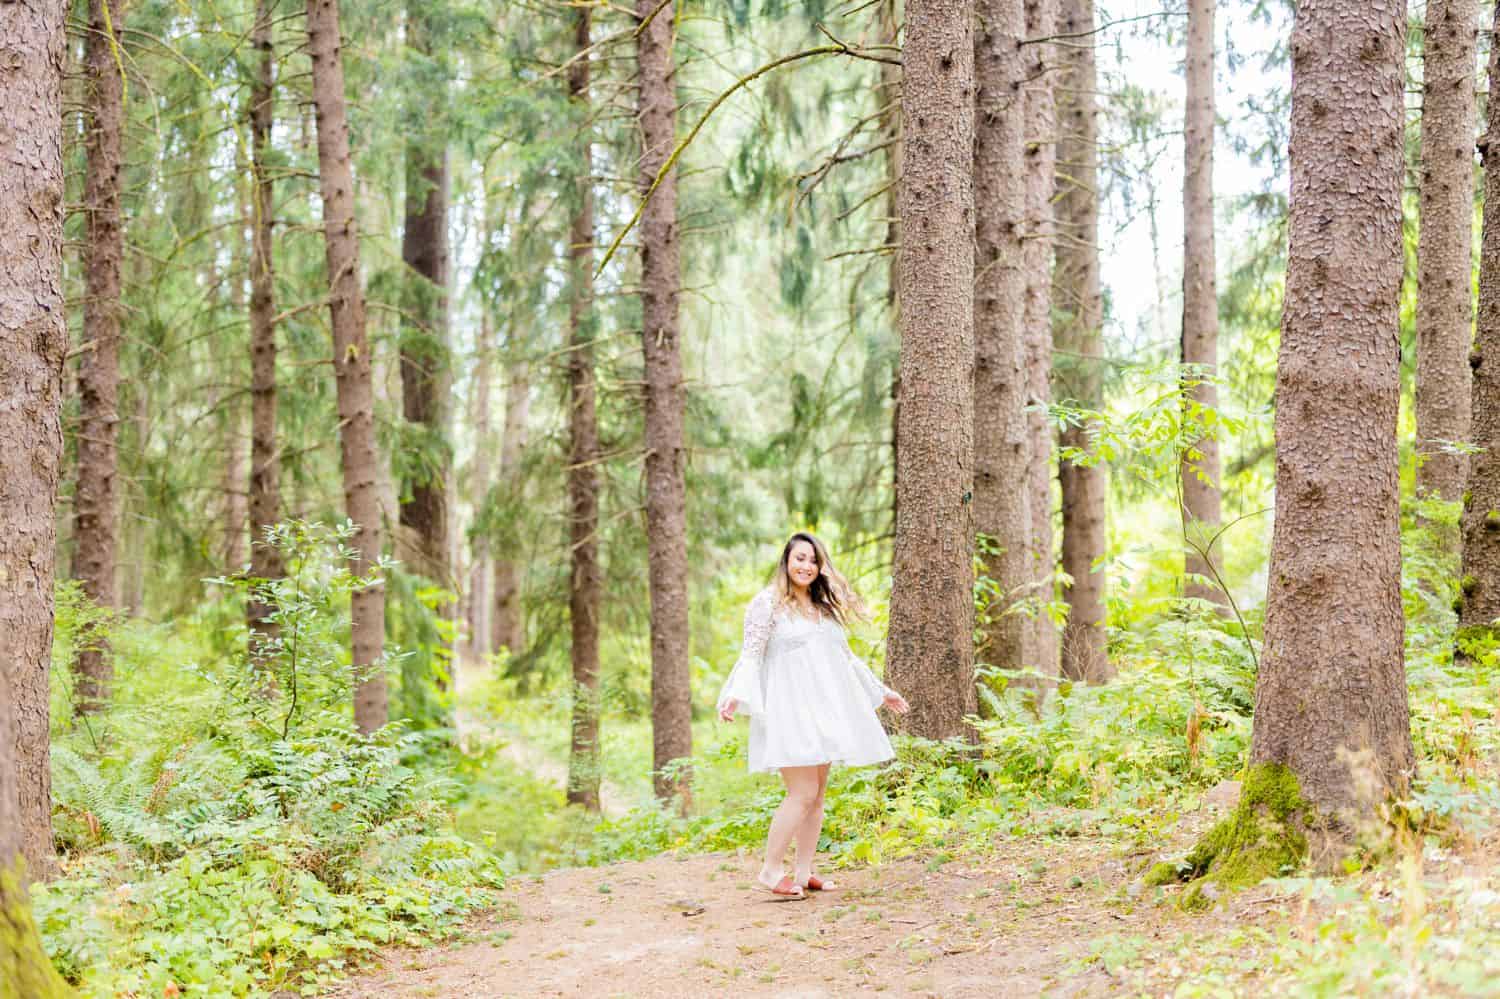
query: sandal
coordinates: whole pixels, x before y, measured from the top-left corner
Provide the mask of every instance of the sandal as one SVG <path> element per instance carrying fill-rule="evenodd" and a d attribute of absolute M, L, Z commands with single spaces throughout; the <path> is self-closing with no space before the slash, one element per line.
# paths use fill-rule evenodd
<path fill-rule="evenodd" d="M 783 876 L 773 889 L 757 881 L 756 889 L 774 896 L 773 901 L 781 902 L 806 899 L 808 894 L 789 876 Z"/>
<path fill-rule="evenodd" d="M 811 891 L 820 891 L 831 890 L 836 887 L 833 883 L 826 882 L 814 875 L 810 875 L 805 886 L 806 890 Z"/>

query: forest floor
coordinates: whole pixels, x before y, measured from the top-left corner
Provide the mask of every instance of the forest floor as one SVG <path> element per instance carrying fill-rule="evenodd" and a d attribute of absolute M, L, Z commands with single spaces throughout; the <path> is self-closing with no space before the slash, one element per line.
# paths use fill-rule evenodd
<path fill-rule="evenodd" d="M 1196 936 L 1286 916 L 1293 900 L 1250 891 L 1205 914 L 1189 916 L 1138 883 L 1146 861 L 1182 852 L 1233 802 L 1238 788 L 1225 783 L 1151 853 L 1122 854 L 1112 839 L 1084 836 L 1001 838 L 974 855 L 955 858 L 941 852 L 827 875 L 837 888 L 802 901 L 776 902 L 751 887 L 758 860 L 749 854 L 662 855 L 646 861 L 558 871 L 512 880 L 498 909 L 473 923 L 462 940 L 442 948 L 387 951 L 373 967 L 329 993 L 330 997 L 670 996 L 676 999 L 734 993 L 788 997 L 837 996 L 876 992 L 904 996 L 1098 996 L 1120 994 L 1171 994 L 1188 970 L 1176 959 Z M 1173 955 L 1156 961 L 1135 959 L 1149 953 Z"/>

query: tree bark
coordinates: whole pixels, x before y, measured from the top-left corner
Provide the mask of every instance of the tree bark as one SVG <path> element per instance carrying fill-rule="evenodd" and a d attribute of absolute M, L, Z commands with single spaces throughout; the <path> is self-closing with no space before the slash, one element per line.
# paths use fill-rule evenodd
<path fill-rule="evenodd" d="M 527 445 L 530 401 L 530 375 L 525 361 L 515 360 L 512 364 L 506 389 L 505 410 L 500 462 L 500 484 L 508 503 L 519 506 L 525 484 L 522 469 L 523 454 Z M 525 646 L 524 616 L 521 609 L 519 572 L 515 557 L 513 537 L 492 553 L 494 561 L 491 646 L 493 650 L 507 649 L 511 654 L 519 654 Z"/>
<path fill-rule="evenodd" d="M 447 233 L 449 169 L 445 129 L 439 124 L 426 124 L 442 112 L 445 85 L 435 81 L 413 94 L 412 129 L 406 145 L 406 207 L 402 246 L 403 260 L 412 273 L 399 346 L 404 419 L 423 428 L 424 444 L 416 469 L 408 473 L 399 508 L 399 519 L 413 550 L 403 555 L 418 573 L 448 588 L 453 585 L 448 557 L 448 483 L 450 467 L 445 399 L 449 380 L 448 339 L 449 247 Z M 407 0 L 407 45 L 424 60 L 432 55 L 430 14 L 422 0 Z"/>
<path fill-rule="evenodd" d="M 642 336 L 645 371 L 645 457 L 652 659 L 652 705 L 654 790 L 663 802 L 675 797 L 684 810 L 690 801 L 690 781 L 672 779 L 663 768 L 692 754 L 687 536 L 684 429 L 686 404 L 679 328 L 680 257 L 675 167 L 647 200 L 641 219 L 641 263 Z M 676 0 L 637 0 L 637 18 L 651 21 L 637 37 L 639 70 L 638 117 L 643 144 L 637 180 L 643 199 L 676 146 L 676 99 L 673 42 Z"/>
<path fill-rule="evenodd" d="M 243 410 L 235 399 L 227 398 L 220 401 L 223 432 L 224 462 L 222 486 L 223 499 L 222 522 L 223 537 L 222 562 L 225 572 L 233 573 L 245 568 L 248 516 L 248 495 L 245 489 L 248 459 L 248 444 L 243 423 Z"/>
<path fill-rule="evenodd" d="M 893 326 L 898 355 L 893 365 L 890 393 L 891 398 L 890 435 L 891 491 L 890 530 L 893 536 L 898 512 L 900 381 L 899 356 L 900 324 L 899 284 L 901 235 L 899 221 L 900 172 L 902 160 L 901 66 L 883 61 L 880 65 L 880 91 L 878 95 L 883 135 L 888 142 L 884 155 L 887 188 L 885 194 L 887 229 L 885 243 L 887 247 L 887 299 L 888 317 Z M 882 43 L 894 46 L 900 45 L 901 19 L 897 0 L 882 0 L 879 18 L 879 30 Z"/>
<path fill-rule="evenodd" d="M 89 0 L 89 27 L 84 46 L 85 79 L 88 89 L 85 146 L 85 209 L 83 341 L 78 374 L 79 412 L 77 484 L 74 499 L 74 553 L 72 573 L 90 599 L 105 608 L 118 606 L 116 575 L 118 536 L 118 403 L 124 237 L 121 203 L 124 117 L 124 83 L 118 49 L 125 4 Z M 94 714 L 108 702 L 113 666 L 103 642 L 94 642 L 78 654 L 75 708 L 79 714 Z"/>
<path fill-rule="evenodd" d="M 1487 101 L 1487 131 L 1480 143 L 1484 164 L 1484 202 L 1476 340 L 1469 362 L 1472 367 L 1472 443 L 1477 449 L 1468 465 L 1462 522 L 1462 569 L 1458 639 L 1459 655 L 1474 655 L 1478 650 L 1466 647 L 1472 641 L 1488 642 L 1500 634 L 1492 625 L 1500 618 L 1500 100 Z M 1500 82 L 1500 46 L 1490 47 L 1489 79 Z M 1500 8 L 1496 8 L 1497 26 L 1500 26 Z"/>
<path fill-rule="evenodd" d="M 384 588 L 375 565 L 382 552 L 382 528 L 377 478 L 378 462 L 373 419 L 373 384 L 355 211 L 355 188 L 350 153 L 337 0 L 309 0 L 306 13 L 315 112 L 336 380 L 345 509 L 356 530 L 348 545 L 353 549 L 350 570 L 370 581 L 352 596 L 352 664 L 355 676 L 354 715 L 358 729 L 366 734 L 383 726 L 388 718 L 387 684 L 383 670 Z"/>
<path fill-rule="evenodd" d="M 1189 0 L 1186 65 L 1183 307 L 1181 337 L 1181 362 L 1195 370 L 1187 379 L 1185 404 L 1190 411 L 1195 408 L 1218 409 L 1217 390 L 1211 379 L 1217 368 L 1218 319 L 1213 171 L 1215 138 L 1214 39 L 1215 0 Z M 1183 529 L 1186 538 L 1184 595 L 1225 605 L 1228 596 L 1214 583 L 1220 563 L 1220 547 L 1216 537 L 1221 521 L 1221 468 L 1218 440 L 1210 436 L 1195 443 L 1196 456 L 1185 452 L 1180 465 Z"/>
<path fill-rule="evenodd" d="M 1418 453 L 1417 486 L 1419 494 L 1456 502 L 1461 498 L 1467 467 L 1465 455 L 1444 452 L 1440 442 L 1467 440 L 1471 422 L 1469 353 L 1472 342 L 1472 260 L 1474 177 L 1473 161 L 1477 112 L 1475 94 L 1478 0 L 1428 0 L 1424 38 L 1424 76 L 1421 134 L 1420 220 L 1418 258 L 1416 417 Z"/>
<path fill-rule="evenodd" d="M 1102 303 L 1098 241 L 1097 73 L 1096 69 L 1093 0 L 1061 0 L 1059 32 L 1071 39 L 1060 51 L 1064 76 L 1057 91 L 1060 127 L 1057 169 L 1059 230 L 1053 287 L 1059 319 L 1056 331 L 1055 392 L 1064 400 L 1095 411 L 1102 406 Z M 1094 683 L 1107 681 L 1114 673 L 1105 648 L 1105 577 L 1101 563 L 1105 553 L 1105 469 L 1059 460 L 1063 520 L 1061 568 L 1073 580 L 1067 592 L 1069 615 L 1062 638 L 1061 671 L 1066 678 Z M 1085 450 L 1088 443 L 1085 427 L 1071 427 L 1060 434 L 1062 446 Z"/>
<path fill-rule="evenodd" d="M 0 663 L 6 718 L 0 725 L 0 744 L 10 759 L 0 762 L 0 837 L 7 843 L 0 853 L 0 867 L 9 868 L 18 849 L 34 875 L 49 876 L 52 868 L 49 715 L 49 673 L 53 626 L 53 590 L 56 541 L 56 498 L 63 447 L 61 425 L 63 361 L 68 345 L 62 282 L 62 208 L 64 194 L 61 121 L 64 5 L 30 0 L 0 6 L 0 146 L 0 264 L 0 634 L 5 638 Z"/>
<path fill-rule="evenodd" d="M 1263 655 L 1257 682 L 1251 762 L 1282 764 L 1296 776 L 1304 799 L 1346 833 L 1360 820 L 1373 820 L 1379 797 L 1403 794 L 1414 769 L 1404 669 L 1396 425 L 1399 395 L 1399 295 L 1402 279 L 1403 98 L 1406 9 L 1404 0 L 1301 0 L 1291 41 L 1292 81 L 1290 251 L 1276 389 L 1276 496 Z"/>
<path fill-rule="evenodd" d="M 279 465 L 277 446 L 277 353 L 274 282 L 274 183 L 267 164 L 274 116 L 275 61 L 272 13 L 275 0 L 257 0 L 250 44 L 258 55 L 249 96 L 252 186 L 252 248 L 249 270 L 251 289 L 249 316 L 251 347 L 251 451 L 249 480 L 250 552 L 250 578 L 274 581 L 284 573 L 280 553 L 265 541 L 265 532 L 280 520 Z M 275 608 L 252 597 L 246 608 L 252 654 L 275 635 L 277 628 L 269 618 Z"/>
<path fill-rule="evenodd" d="M 1023 49 L 1026 90 L 1026 230 L 1023 248 L 1025 275 L 1024 349 L 1029 411 L 1027 415 L 1030 448 L 1026 481 L 1031 520 L 1031 573 L 1036 595 L 1042 604 L 1050 603 L 1054 589 L 1055 559 L 1052 505 L 1052 423 L 1041 408 L 1051 402 L 1050 379 L 1052 367 L 1052 264 L 1054 233 L 1052 198 L 1055 190 L 1057 116 L 1051 62 L 1057 56 L 1050 46 L 1034 42 Z M 1032 624 L 1032 664 L 1048 677 L 1058 674 L 1058 633 L 1046 612 L 1036 614 Z M 1057 0 L 1026 0 L 1026 37 L 1043 39 L 1056 33 Z"/>
<path fill-rule="evenodd" d="M 490 474 L 492 371 L 494 351 L 494 321 L 485 309 L 481 319 L 481 340 L 475 365 L 472 422 L 476 442 L 469 485 L 470 495 L 481 498 L 489 494 Z M 469 575 L 466 591 L 468 611 L 469 656 L 477 663 L 491 651 L 489 581 L 492 570 L 490 555 L 492 546 L 485 532 L 473 531 L 470 538 Z"/>
<path fill-rule="evenodd" d="M 982 554 L 985 573 L 995 585 L 980 639 L 979 656 L 989 665 L 1013 670 L 1032 664 L 1031 626 L 1018 606 L 1032 594 L 1030 493 L 1025 487 L 1030 461 L 1024 338 L 1026 273 L 1023 247 L 1026 203 L 1024 66 L 1021 43 L 1025 28 L 1024 0 L 975 0 L 975 102 L 973 186 L 975 236 L 974 331 L 974 481 L 973 514 L 976 531 L 988 537 L 990 549 Z"/>
<path fill-rule="evenodd" d="M 568 478 L 571 553 L 570 593 L 571 656 L 573 687 L 570 760 L 567 799 L 594 812 L 600 811 L 600 762 L 599 758 L 600 682 L 599 624 L 602 588 L 597 536 L 599 517 L 597 457 L 599 453 L 593 344 L 596 322 L 593 311 L 594 211 L 591 132 L 587 123 L 589 115 L 591 9 L 581 6 L 575 16 L 575 47 L 579 57 L 568 72 L 568 94 L 580 115 L 582 138 L 577 165 L 576 206 L 570 236 L 571 291 L 570 314 L 570 351 L 568 363 L 570 448 Z"/>
<path fill-rule="evenodd" d="M 977 709 L 973 664 L 974 440 L 974 195 L 972 175 L 975 121 L 973 4 L 967 0 L 908 0 L 903 61 L 903 157 L 899 214 L 903 236 L 900 270 L 902 395 L 898 429 L 898 499 L 887 665 L 888 679 L 912 704 L 904 726 L 912 734 L 939 739 L 971 735 L 963 720 Z"/>

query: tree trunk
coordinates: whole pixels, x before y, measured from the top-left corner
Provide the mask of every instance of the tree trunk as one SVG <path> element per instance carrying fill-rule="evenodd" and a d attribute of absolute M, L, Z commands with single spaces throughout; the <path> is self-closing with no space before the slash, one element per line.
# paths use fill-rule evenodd
<path fill-rule="evenodd" d="M 222 563 L 226 572 L 232 573 L 242 570 L 245 565 L 248 517 L 248 495 L 245 489 L 248 458 L 247 440 L 244 432 L 242 408 L 235 399 L 223 399 L 220 404 L 224 434 L 223 507 L 223 546 Z"/>
<path fill-rule="evenodd" d="M 654 790 L 661 801 L 675 797 L 684 810 L 690 801 L 690 782 L 670 778 L 663 770 L 673 762 L 692 755 L 687 535 L 684 432 L 686 400 L 681 354 L 679 318 L 680 273 L 676 173 L 674 167 L 647 201 L 641 219 L 641 267 L 642 331 L 645 372 L 646 507 L 651 617 L 653 750 Z M 637 18 L 651 21 L 638 36 L 638 116 L 643 143 L 638 178 L 643 199 L 676 146 L 676 97 L 673 46 L 676 0 L 637 0 Z"/>
<path fill-rule="evenodd" d="M 906 11 L 902 101 L 904 142 L 899 214 L 903 236 L 900 270 L 902 395 L 898 431 L 898 499 L 887 664 L 888 681 L 912 703 L 904 727 L 913 734 L 940 740 L 970 734 L 963 720 L 977 709 L 973 667 L 974 311 L 974 55 L 973 4 L 967 0 L 909 0 Z"/>
<path fill-rule="evenodd" d="M 32 1 L 0 5 L 0 123 L 0 197 L 0 635 L 5 636 L 0 671 L 7 689 L 0 691 L 6 717 L 0 724 L 0 786 L 0 866 L 9 869 L 18 848 L 34 875 L 48 876 L 52 868 L 49 717 L 49 668 L 52 642 L 57 490 L 62 452 L 61 410 L 63 361 L 68 344 L 62 283 L 62 207 L 64 194 L 61 121 L 64 6 Z"/>
<path fill-rule="evenodd" d="M 4 999 L 43 999 L 71 994 L 53 968 L 45 952 L 32 915 L 27 889 L 27 869 L 22 852 L 22 829 L 25 818 L 20 808 L 16 718 L 10 689 L 5 672 L 0 672 L 0 996 Z M 0 30 L 15 30 L 4 17 L 0 17 Z M 14 96 L 0 87 L 0 97 Z M 5 179 L 0 176 L 0 191 L 4 191 Z"/>
<path fill-rule="evenodd" d="M 490 485 L 491 389 L 494 348 L 494 322 L 486 308 L 481 317 L 481 340 L 474 369 L 472 424 L 476 441 L 469 485 L 470 495 L 481 498 L 488 494 Z M 490 558 L 491 544 L 485 532 L 473 531 L 470 538 L 470 562 L 466 596 L 468 603 L 469 658 L 478 663 L 491 651 L 489 580 L 492 569 Z"/>
<path fill-rule="evenodd" d="M 249 316 L 250 327 L 252 432 L 249 482 L 250 550 L 250 577 L 261 580 L 275 580 L 283 574 L 280 552 L 264 542 L 266 530 L 280 520 L 279 465 L 277 450 L 277 354 L 274 283 L 274 183 L 267 166 L 274 112 L 275 65 L 272 10 L 275 0 L 257 0 L 251 42 L 258 55 L 250 91 L 249 117 L 251 137 L 252 203 L 252 248 L 249 270 L 251 289 Z M 268 619 L 275 608 L 252 598 L 246 607 L 252 653 L 276 635 L 276 625 Z"/>
<path fill-rule="evenodd" d="M 571 291 L 570 314 L 570 351 L 568 364 L 570 449 L 568 478 L 571 553 L 570 594 L 571 654 L 573 690 L 570 761 L 567 800 L 596 812 L 600 810 L 600 761 L 599 757 L 600 683 L 599 622 L 602 586 L 598 552 L 598 437 L 593 342 L 596 322 L 593 312 L 594 212 L 591 135 L 587 124 L 589 113 L 591 10 L 582 6 L 575 15 L 575 46 L 580 58 L 569 68 L 568 92 L 578 111 L 583 132 L 579 158 L 575 213 L 570 234 Z"/>
<path fill-rule="evenodd" d="M 1462 578 L 1458 637 L 1459 654 L 1475 656 L 1500 633 L 1493 625 L 1500 617 L 1500 100 L 1487 101 L 1487 131 L 1480 144 L 1484 162 L 1484 209 L 1476 340 L 1470 362 L 1472 369 L 1472 443 L 1477 449 L 1469 463 L 1462 521 Z M 1500 81 L 1500 46 L 1490 47 L 1489 80 Z M 1497 26 L 1500 26 L 1500 8 L 1496 8 Z"/>
<path fill-rule="evenodd" d="M 1097 411 L 1102 405 L 1102 303 L 1098 247 L 1097 88 L 1093 0 L 1061 0 L 1059 32 L 1071 39 L 1060 51 L 1064 76 L 1058 90 L 1060 133 L 1057 155 L 1058 233 L 1053 290 L 1059 318 L 1056 331 L 1055 390 L 1060 399 Z M 1062 639 L 1061 672 L 1066 678 L 1098 683 L 1114 674 L 1105 649 L 1104 558 L 1105 554 L 1105 469 L 1059 460 L 1063 527 L 1061 569 L 1073 580 L 1067 592 L 1069 615 Z M 1073 426 L 1061 434 L 1062 445 L 1077 449 L 1088 447 L 1086 428 Z"/>
<path fill-rule="evenodd" d="M 976 113 L 974 128 L 973 179 L 975 242 L 973 321 L 974 348 L 974 528 L 990 540 L 983 557 L 985 573 L 996 587 L 989 601 L 978 655 L 989 665 L 1013 670 L 1032 664 L 1029 621 L 1016 605 L 1031 596 L 1031 494 L 1024 486 L 1030 464 L 1024 338 L 1026 274 L 1023 251 L 1026 200 L 1024 71 L 1021 42 L 1025 27 L 1024 0 L 975 0 L 976 25 L 974 62 Z"/>
<path fill-rule="evenodd" d="M 1027 112 L 1026 163 L 1026 229 L 1023 251 L 1026 274 L 1024 346 L 1029 407 L 1042 407 L 1051 402 L 1050 380 L 1052 365 L 1052 262 L 1054 235 L 1052 200 L 1055 188 L 1057 114 L 1050 61 L 1056 57 L 1051 47 L 1033 43 L 1023 48 Z M 1026 478 L 1031 520 L 1031 573 L 1036 596 L 1043 605 L 1052 601 L 1055 564 L 1052 506 L 1052 423 L 1042 409 L 1028 411 L 1029 464 Z M 1058 674 L 1058 633 L 1046 612 L 1036 615 L 1032 627 L 1032 664 L 1048 677 Z M 1057 0 L 1026 0 L 1027 38 L 1049 37 L 1056 32 Z"/>
<path fill-rule="evenodd" d="M 103 607 L 117 607 L 116 567 L 118 538 L 117 447 L 121 299 L 124 235 L 121 202 L 123 159 L 124 83 L 118 49 L 125 4 L 89 0 L 89 27 L 84 46 L 85 77 L 88 89 L 85 141 L 85 209 L 83 341 L 78 377 L 80 403 L 76 489 L 74 500 L 74 560 L 72 573 L 90 599 Z M 97 712 L 108 702 L 113 663 L 101 643 L 92 643 L 78 655 L 75 709 L 82 715 Z"/>
<path fill-rule="evenodd" d="M 345 508 L 357 531 L 348 543 L 353 550 L 350 570 L 372 582 L 352 595 L 352 664 L 355 676 L 354 715 L 358 730 L 367 734 L 383 726 L 388 718 L 387 686 L 383 669 L 384 589 L 374 565 L 382 553 L 382 527 L 378 489 L 378 462 L 373 419 L 373 386 L 355 211 L 355 187 L 350 155 L 337 0 L 308 0 L 306 17 L 312 68 L 312 93 L 317 119 L 317 140 L 335 367 Z"/>
<path fill-rule="evenodd" d="M 1463 454 L 1443 452 L 1442 442 L 1467 440 L 1471 423 L 1469 353 L 1472 341 L 1472 263 L 1474 176 L 1473 161 L 1476 123 L 1475 76 L 1478 0 L 1428 0 L 1424 38 L 1424 79 L 1421 130 L 1420 220 L 1418 262 L 1416 416 L 1418 453 L 1417 486 L 1419 494 L 1457 502 L 1463 492 L 1467 461 Z"/>
<path fill-rule="evenodd" d="M 447 232 L 449 170 L 445 129 L 441 124 L 423 125 L 442 113 L 445 85 L 431 80 L 431 86 L 411 95 L 416 104 L 406 148 L 406 208 L 402 247 L 403 259 L 410 271 L 408 301 L 399 341 L 404 420 L 422 427 L 423 445 L 414 469 L 409 471 L 399 509 L 399 519 L 413 550 L 403 556 L 419 574 L 448 588 L 453 585 L 448 557 L 448 482 L 450 467 L 445 400 L 449 385 L 448 336 L 449 250 Z M 407 44 L 423 61 L 431 55 L 432 24 L 422 0 L 407 0 Z"/>
<path fill-rule="evenodd" d="M 506 390 L 504 423 L 501 442 L 500 485 L 506 500 L 514 509 L 519 507 L 524 487 L 522 460 L 527 445 L 530 397 L 529 371 L 524 361 L 514 360 Z M 519 654 L 525 647 L 524 617 L 521 611 L 519 573 L 515 558 L 515 538 L 512 534 L 493 552 L 494 564 L 491 644 L 494 652 L 505 648 L 512 654 Z"/>
<path fill-rule="evenodd" d="M 1285 765 L 1297 779 L 1303 799 L 1348 833 L 1358 820 L 1373 820 L 1376 798 L 1404 793 L 1414 768 L 1404 672 L 1396 425 L 1399 395 L 1398 301 L 1402 278 L 1403 95 L 1406 12 L 1404 0 L 1302 0 L 1292 38 L 1290 251 L 1276 389 L 1276 497 L 1263 656 L 1257 681 L 1251 763 Z"/>
<path fill-rule="evenodd" d="M 893 369 L 890 389 L 891 401 L 890 431 L 891 495 L 891 513 L 890 530 L 893 537 L 898 512 L 900 381 L 899 356 L 900 324 L 899 297 L 900 252 L 899 197 L 902 156 L 901 66 L 883 61 L 880 65 L 880 91 L 878 95 L 883 135 L 889 142 L 884 152 L 886 183 L 885 199 L 887 222 L 887 297 L 888 319 L 892 324 L 898 353 Z M 900 46 L 901 23 L 898 0 L 882 0 L 879 21 L 882 44 Z"/>
<path fill-rule="evenodd" d="M 1187 377 L 1186 401 L 1189 407 L 1218 408 L 1216 385 L 1201 376 L 1213 377 L 1217 367 L 1218 328 L 1213 171 L 1215 136 L 1214 66 L 1215 62 L 1214 14 L 1216 0 L 1189 0 L 1186 68 L 1183 305 L 1181 339 L 1181 362 L 1195 370 Z M 1221 558 L 1216 536 L 1221 522 L 1219 441 L 1210 436 L 1196 443 L 1196 454 L 1184 453 L 1180 467 L 1185 555 L 1185 596 L 1227 604 L 1227 595 L 1214 583 Z"/>

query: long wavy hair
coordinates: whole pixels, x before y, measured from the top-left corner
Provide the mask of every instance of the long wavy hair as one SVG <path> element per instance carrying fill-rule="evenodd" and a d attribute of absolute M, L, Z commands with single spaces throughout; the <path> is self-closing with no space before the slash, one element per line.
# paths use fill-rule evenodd
<path fill-rule="evenodd" d="M 793 534 L 785 544 L 776 568 L 772 585 L 778 602 L 790 604 L 793 589 L 788 569 L 791 552 L 798 542 L 805 542 L 812 547 L 819 574 L 809 587 L 809 593 L 814 606 L 833 617 L 842 626 L 847 628 L 852 620 L 869 620 L 869 612 L 866 604 L 844 576 L 834 567 L 826 548 L 819 539 L 807 532 L 800 531 Z"/>

